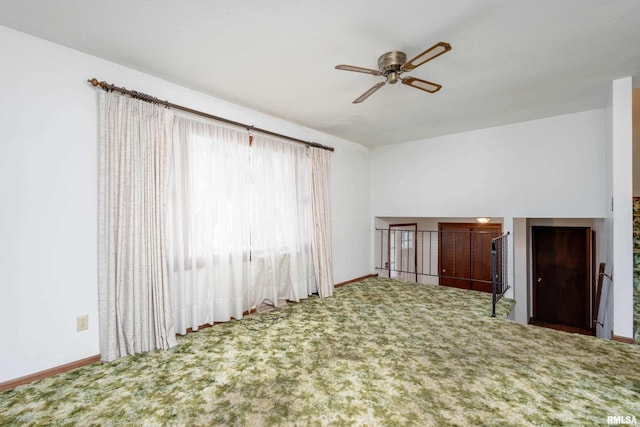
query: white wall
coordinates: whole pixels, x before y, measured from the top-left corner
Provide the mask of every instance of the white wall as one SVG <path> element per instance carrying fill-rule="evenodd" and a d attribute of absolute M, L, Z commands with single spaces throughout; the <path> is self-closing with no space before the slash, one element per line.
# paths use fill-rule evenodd
<path fill-rule="evenodd" d="M 605 216 L 603 201 L 606 179 L 603 159 L 606 149 L 604 141 L 605 125 L 604 110 L 594 110 L 574 114 L 380 147 L 373 150 L 371 160 L 372 216 L 457 217 L 537 217 L 596 218 Z"/>
<path fill-rule="evenodd" d="M 321 133 L 216 99 L 144 74 L 5 28 L 0 29 L 0 220 L 0 382 L 20 377 L 98 354 L 97 243 L 97 93 L 85 80 L 93 77 L 217 115 L 299 138 L 336 147 L 332 159 L 332 208 L 333 220 L 334 282 L 341 282 L 370 273 L 369 217 L 369 150 L 365 147 Z M 76 332 L 76 316 L 89 314 L 89 331 Z"/>
<path fill-rule="evenodd" d="M 633 169 L 632 170 L 633 143 L 632 96 L 633 92 L 632 77 L 622 78 L 612 82 L 612 106 L 611 111 L 613 194 L 613 221 L 612 225 L 613 243 L 613 334 L 620 337 L 633 338 L 633 230 L 632 221 Z"/>
<path fill-rule="evenodd" d="M 370 217 L 369 178 L 369 148 L 356 144 L 336 142 L 330 145 L 336 147 L 331 164 L 332 176 L 332 246 L 334 265 L 334 283 L 340 283 L 372 273 L 369 256 L 373 249 L 370 245 L 370 232 L 369 221 Z"/>
<path fill-rule="evenodd" d="M 605 138 L 606 150 L 603 162 L 605 164 L 607 180 L 606 179 L 605 196 L 603 202 L 606 206 L 607 215 L 603 218 L 599 220 L 599 227 L 603 231 L 598 243 L 601 256 L 599 262 L 605 262 L 605 274 L 608 274 L 603 279 L 603 286 L 598 318 L 598 323 L 596 327 L 596 333 L 598 337 L 610 339 L 613 332 L 613 285 L 611 279 L 613 272 L 613 167 L 613 123 L 612 119 L 613 103 L 613 94 L 611 89 L 608 94 L 605 111 Z"/>
<path fill-rule="evenodd" d="M 525 324 L 529 321 L 531 314 L 530 304 L 531 298 L 531 291 L 529 283 L 530 271 L 529 266 L 530 254 L 528 242 L 528 235 L 527 220 L 524 218 L 514 218 L 513 237 L 511 242 L 513 249 L 513 262 L 514 272 L 512 276 L 513 280 L 511 284 L 514 289 L 513 299 L 517 302 L 514 311 L 514 317 L 515 321 Z"/>

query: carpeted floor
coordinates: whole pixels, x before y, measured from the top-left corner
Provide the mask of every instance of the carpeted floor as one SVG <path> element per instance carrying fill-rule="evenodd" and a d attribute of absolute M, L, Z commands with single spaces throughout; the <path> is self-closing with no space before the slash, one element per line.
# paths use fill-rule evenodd
<path fill-rule="evenodd" d="M 374 278 L 340 287 L 332 299 L 311 298 L 278 311 L 223 324 L 181 337 L 176 348 L 123 358 L 110 364 L 99 363 L 0 393 L 0 425 L 222 425 L 226 426 L 315 425 L 339 426 L 462 425 L 607 425 L 607 416 L 634 416 L 640 420 L 640 347 L 514 323 L 504 318 L 513 303 L 504 299 L 499 306 L 499 318 L 490 318 L 490 294 Z"/>

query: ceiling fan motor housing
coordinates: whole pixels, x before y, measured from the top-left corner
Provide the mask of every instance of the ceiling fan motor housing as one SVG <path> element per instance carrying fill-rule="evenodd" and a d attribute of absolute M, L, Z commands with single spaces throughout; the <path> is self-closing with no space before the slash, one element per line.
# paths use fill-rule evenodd
<path fill-rule="evenodd" d="M 405 53 L 400 51 L 392 51 L 384 54 L 379 57 L 378 61 L 378 65 L 379 69 L 387 79 L 387 83 L 395 84 L 398 80 L 398 76 L 402 71 L 402 67 L 406 62 L 407 58 Z"/>

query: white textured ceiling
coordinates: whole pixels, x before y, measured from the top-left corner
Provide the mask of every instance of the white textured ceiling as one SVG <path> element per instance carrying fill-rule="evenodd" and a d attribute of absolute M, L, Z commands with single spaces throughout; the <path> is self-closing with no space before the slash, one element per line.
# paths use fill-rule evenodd
<path fill-rule="evenodd" d="M 180 0 L 1 0 L 0 5 L 0 25 L 28 33 L 299 124 L 369 146 L 376 146 L 604 107 L 611 80 L 628 76 L 640 76 L 640 1 L 636 0 L 283 0 L 258 1 Z M 450 42 L 454 50 L 406 74 L 442 84 L 442 91 L 432 95 L 404 85 L 387 85 L 357 106 L 350 102 L 383 78 L 333 69 L 342 63 L 376 69 L 378 55 L 391 50 L 403 50 L 410 58 L 438 41 Z M 111 82 L 127 87 L 126 82 Z"/>

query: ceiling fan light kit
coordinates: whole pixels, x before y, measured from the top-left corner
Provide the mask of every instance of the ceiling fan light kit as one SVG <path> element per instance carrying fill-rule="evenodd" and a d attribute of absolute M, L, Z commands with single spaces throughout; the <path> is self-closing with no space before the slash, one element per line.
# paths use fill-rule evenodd
<path fill-rule="evenodd" d="M 434 93 L 441 89 L 441 85 L 414 77 L 400 77 L 400 75 L 406 71 L 414 69 L 423 64 L 451 50 L 450 44 L 445 42 L 439 42 L 408 61 L 405 53 L 400 51 L 393 51 L 385 53 L 378 58 L 378 70 L 344 64 L 338 65 L 334 68 L 340 70 L 358 72 L 385 77 L 385 81 L 378 83 L 369 89 L 353 101 L 354 104 L 360 103 L 366 99 L 376 91 L 387 83 L 394 84 L 400 81 L 404 84 L 430 93 Z"/>

